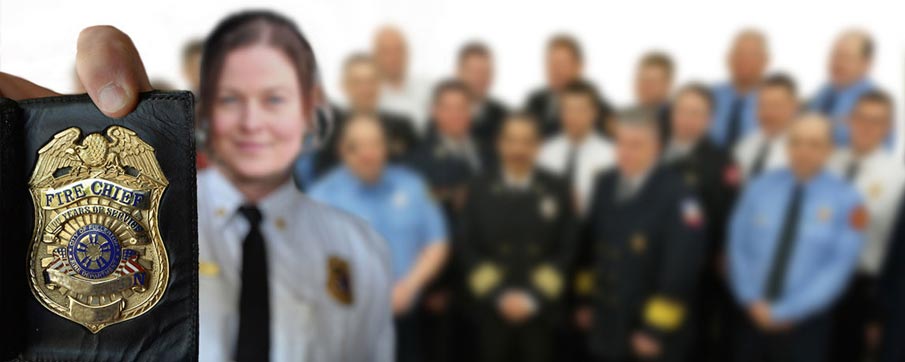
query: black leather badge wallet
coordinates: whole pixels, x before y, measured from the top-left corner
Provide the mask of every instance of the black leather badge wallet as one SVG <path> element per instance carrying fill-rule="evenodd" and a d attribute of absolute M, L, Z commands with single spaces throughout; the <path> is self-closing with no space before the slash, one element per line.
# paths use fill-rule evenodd
<path fill-rule="evenodd" d="M 198 316 L 196 179 L 192 96 L 187 92 L 144 92 L 135 111 L 118 120 L 103 115 L 85 94 L 18 101 L 0 99 L 0 271 L 0 361 L 197 361 Z"/>

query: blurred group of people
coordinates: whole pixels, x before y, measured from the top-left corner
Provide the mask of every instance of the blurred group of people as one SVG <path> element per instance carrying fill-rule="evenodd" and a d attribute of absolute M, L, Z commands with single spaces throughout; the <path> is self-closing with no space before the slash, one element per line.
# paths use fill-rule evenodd
<path fill-rule="evenodd" d="M 401 30 L 390 25 L 376 31 L 370 52 L 350 54 L 342 67 L 343 102 L 334 102 L 319 89 L 315 96 L 328 101 L 317 112 L 316 132 L 309 132 L 294 168 L 295 184 L 310 197 L 364 219 L 386 240 L 391 257 L 397 361 L 904 361 L 905 246 L 900 209 L 905 178 L 905 162 L 890 153 L 896 139 L 893 100 L 870 80 L 875 43 L 864 31 L 844 31 L 831 46 L 826 83 L 807 101 L 790 74 L 767 73 L 770 56 L 768 39 L 758 30 L 745 30 L 736 35 L 726 54 L 730 79 L 716 85 L 674 84 L 676 64 L 666 52 L 645 53 L 635 68 L 635 103 L 621 108 L 610 104 L 582 70 L 587 60 L 578 40 L 566 34 L 553 36 L 546 45 L 546 84 L 530 94 L 522 105 L 505 105 L 490 94 L 495 70 L 492 49 L 478 41 L 463 45 L 458 55 L 454 77 L 430 83 L 411 75 L 407 66 L 412 53 Z M 203 50 L 200 42 L 185 46 L 184 73 L 197 92 Z M 206 163 L 203 145 L 198 158 L 201 168 Z"/>

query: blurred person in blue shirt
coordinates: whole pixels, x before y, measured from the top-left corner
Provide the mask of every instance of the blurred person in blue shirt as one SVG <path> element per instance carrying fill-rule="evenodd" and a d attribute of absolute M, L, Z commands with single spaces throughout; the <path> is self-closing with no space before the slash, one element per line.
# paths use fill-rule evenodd
<path fill-rule="evenodd" d="M 413 307 L 422 290 L 438 273 L 444 266 L 448 254 L 447 227 L 440 208 L 431 200 L 427 187 L 416 174 L 400 166 L 387 166 L 387 148 L 385 132 L 378 119 L 369 115 L 358 115 L 347 120 L 340 131 L 340 153 L 343 163 L 313 186 L 310 193 L 313 198 L 354 214 L 364 219 L 382 236 L 388 241 L 392 262 L 395 283 L 392 294 L 392 306 L 396 316 L 397 334 L 397 361 L 420 361 L 418 353 L 418 319 Z"/>
<path fill-rule="evenodd" d="M 750 182 L 735 210 L 730 223 L 729 263 L 731 288 L 736 298 L 749 316 L 739 329 L 736 354 L 737 361 L 825 361 L 831 325 L 828 310 L 838 298 L 854 270 L 863 240 L 862 231 L 867 224 L 867 215 L 858 192 L 843 179 L 825 170 L 825 165 L 832 151 L 831 126 L 823 117 L 811 114 L 796 121 L 790 129 L 788 149 L 789 167 L 766 173 Z"/>
<path fill-rule="evenodd" d="M 839 146 L 848 145 L 850 141 L 849 128 L 846 122 L 859 97 L 866 92 L 874 89 L 873 82 L 868 78 L 875 50 L 874 42 L 870 35 L 862 31 L 856 30 L 851 30 L 843 33 L 838 37 L 831 51 L 828 66 L 829 80 L 818 92 L 809 105 L 809 109 L 822 113 L 831 120 L 833 127 L 833 140 Z"/>
<path fill-rule="evenodd" d="M 764 34 L 754 29 L 749 29 L 741 32 L 735 37 L 728 53 L 727 62 L 730 74 L 730 81 L 716 85 L 713 89 L 715 103 L 713 119 L 711 123 L 710 136 L 716 144 L 730 150 L 734 147 L 735 143 L 757 127 L 757 110 L 756 89 L 762 81 L 769 59 L 767 40 Z"/>

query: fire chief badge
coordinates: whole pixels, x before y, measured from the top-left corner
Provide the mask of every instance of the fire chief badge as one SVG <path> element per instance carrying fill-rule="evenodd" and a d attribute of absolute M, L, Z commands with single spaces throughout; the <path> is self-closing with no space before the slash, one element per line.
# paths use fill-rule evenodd
<path fill-rule="evenodd" d="M 38 151 L 38 159 L 29 183 L 35 211 L 35 226 L 28 258 L 31 289 L 40 303 L 54 313 L 84 326 L 94 333 L 109 325 L 134 318 L 148 311 L 162 298 L 168 278 L 168 259 L 158 228 L 158 206 L 168 183 L 157 162 L 154 149 L 127 128 L 112 125 L 106 132 L 89 134 L 82 139 L 79 128 L 70 128 L 58 133 Z"/>

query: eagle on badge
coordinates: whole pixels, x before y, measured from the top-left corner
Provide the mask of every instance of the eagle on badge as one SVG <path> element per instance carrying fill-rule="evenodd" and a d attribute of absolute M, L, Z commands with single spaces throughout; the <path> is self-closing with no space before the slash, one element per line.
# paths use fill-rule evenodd
<path fill-rule="evenodd" d="M 28 257 L 30 287 L 35 297 L 45 308 L 62 317 L 82 325 L 94 334 L 109 325 L 137 317 L 151 309 L 163 296 L 169 275 L 169 262 L 158 227 L 158 206 L 168 183 L 157 161 L 153 147 L 144 142 L 135 132 L 120 126 L 111 126 L 103 133 L 92 133 L 83 138 L 80 129 L 75 127 L 59 132 L 38 151 L 38 158 L 29 183 L 35 212 L 35 225 Z"/>

